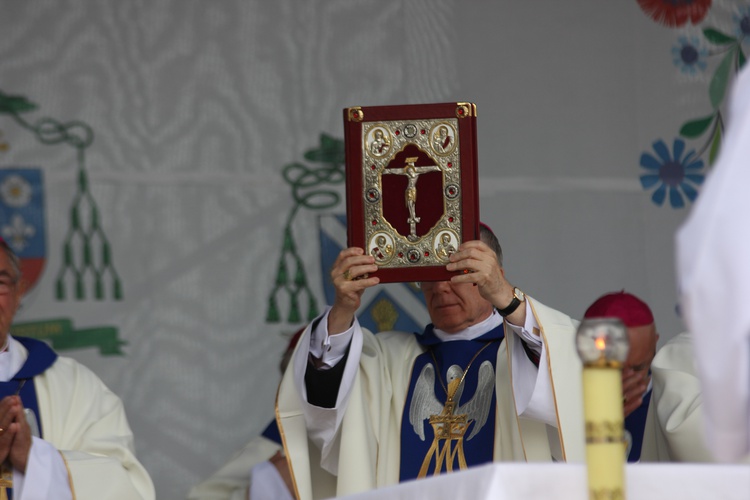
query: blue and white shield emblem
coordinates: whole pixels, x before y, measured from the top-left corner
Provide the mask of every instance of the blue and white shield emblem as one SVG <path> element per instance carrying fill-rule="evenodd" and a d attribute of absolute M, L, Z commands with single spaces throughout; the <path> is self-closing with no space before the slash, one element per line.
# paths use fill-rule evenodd
<path fill-rule="evenodd" d="M 2 168 L 0 172 L 0 235 L 19 257 L 21 262 L 21 271 L 29 288 L 33 287 L 42 273 L 46 259 L 46 253 L 43 182 L 42 170 L 38 168 Z"/>
<path fill-rule="evenodd" d="M 396 330 L 408 332 L 421 332 L 426 324 L 430 322 L 429 316 L 420 291 L 413 283 L 386 283 L 365 290 L 357 316 L 360 324 L 373 332 Z M 336 291 L 330 279 L 330 270 L 339 253 L 347 246 L 346 215 L 323 215 L 318 218 L 321 252 L 321 260 L 324 292 L 327 304 L 332 304 Z"/>

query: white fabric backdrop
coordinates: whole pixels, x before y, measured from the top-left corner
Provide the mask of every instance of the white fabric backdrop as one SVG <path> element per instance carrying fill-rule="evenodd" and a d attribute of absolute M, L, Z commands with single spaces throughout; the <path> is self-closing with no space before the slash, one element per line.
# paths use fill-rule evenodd
<path fill-rule="evenodd" d="M 670 148 L 683 122 L 710 114 L 707 91 L 716 60 L 707 58 L 708 70 L 691 75 L 674 66 L 672 49 L 681 37 L 698 37 L 707 25 L 730 33 L 749 2 L 716 1 L 701 25 L 668 28 L 651 20 L 634 2 L 568 1 L 346 0 L 206 1 L 202 0 L 0 2 L 0 91 L 36 102 L 38 109 L 23 116 L 32 123 L 43 117 L 87 123 L 96 138 L 87 150 L 85 167 L 123 289 L 123 300 L 58 300 L 54 291 L 80 165 L 72 147 L 44 144 L 8 116 L 0 114 L 0 168 L 39 166 L 45 175 L 46 265 L 18 321 L 70 318 L 78 329 L 110 325 L 126 343 L 122 356 L 103 356 L 94 348 L 63 351 L 92 367 L 125 402 L 141 460 L 152 474 L 159 498 L 179 499 L 266 425 L 272 416 L 279 357 L 289 335 L 303 323 L 286 323 L 286 304 L 281 304 L 282 323 L 266 323 L 268 297 L 273 288 L 286 220 L 293 206 L 281 169 L 292 162 L 305 163 L 304 152 L 318 147 L 321 133 L 343 139 L 341 109 L 347 106 L 472 100 L 478 105 L 481 217 L 501 236 L 508 279 L 544 302 L 577 318 L 600 293 L 625 288 L 652 304 L 663 342 L 683 329 L 675 310 L 672 234 L 688 209 L 656 205 L 640 183 L 639 157 L 661 138 Z M 323 297 L 316 210 L 299 210 L 291 227 L 311 287 L 322 309 Z M 327 212 L 343 213 L 340 204 Z"/>

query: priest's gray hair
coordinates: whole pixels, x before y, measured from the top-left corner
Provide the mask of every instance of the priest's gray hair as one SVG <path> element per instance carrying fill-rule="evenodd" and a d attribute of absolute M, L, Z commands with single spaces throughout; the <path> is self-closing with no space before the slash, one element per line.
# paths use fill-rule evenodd
<path fill-rule="evenodd" d="M 489 246 L 497 255 L 497 259 L 500 266 L 502 267 L 503 263 L 503 258 L 502 249 L 498 239 L 495 235 L 490 228 L 483 224 L 480 227 L 480 240 Z"/>

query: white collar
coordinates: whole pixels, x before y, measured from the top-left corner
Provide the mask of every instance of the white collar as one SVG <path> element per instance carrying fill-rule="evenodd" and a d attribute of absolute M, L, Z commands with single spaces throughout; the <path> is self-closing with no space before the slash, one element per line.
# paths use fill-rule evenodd
<path fill-rule="evenodd" d="M 472 340 L 481 336 L 502 324 L 503 320 L 497 311 L 493 309 L 492 314 L 487 318 L 479 323 L 472 325 L 461 331 L 453 333 L 448 333 L 436 328 L 434 330 L 435 335 L 443 342 L 462 340 Z"/>
<path fill-rule="evenodd" d="M 0 352 L 0 382 L 6 382 L 12 379 L 15 374 L 22 368 L 28 357 L 28 352 L 24 346 L 17 340 L 8 334 L 7 348 Z"/>

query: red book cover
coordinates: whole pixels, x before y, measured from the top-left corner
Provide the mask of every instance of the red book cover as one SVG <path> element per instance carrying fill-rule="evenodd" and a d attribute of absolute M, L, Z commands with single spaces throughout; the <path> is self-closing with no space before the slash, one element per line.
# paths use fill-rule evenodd
<path fill-rule="evenodd" d="M 379 269 L 376 274 L 382 282 L 433 281 L 448 280 L 453 274 L 444 269 L 449 257 L 463 241 L 479 238 L 479 225 L 476 130 L 476 106 L 472 103 L 458 103 L 353 107 L 344 109 L 348 245 L 362 248 L 374 257 Z"/>

